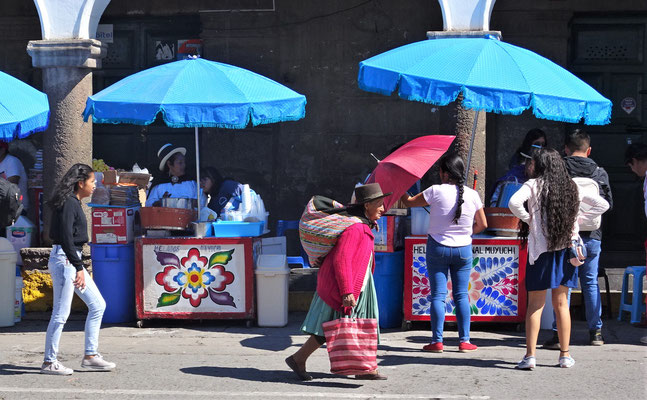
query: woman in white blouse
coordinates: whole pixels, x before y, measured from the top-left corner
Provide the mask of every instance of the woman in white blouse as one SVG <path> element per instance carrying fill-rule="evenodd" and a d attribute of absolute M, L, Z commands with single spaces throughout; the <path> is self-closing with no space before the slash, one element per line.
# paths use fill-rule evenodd
<path fill-rule="evenodd" d="M 527 181 L 522 187 L 510 200 L 509 207 L 513 214 L 525 223 L 520 232 L 521 240 L 527 240 L 528 248 L 528 265 L 526 269 L 526 288 L 528 292 L 528 305 L 526 317 L 526 354 L 516 368 L 523 369 L 533 369 L 536 365 L 536 346 L 547 289 L 552 289 L 552 303 L 555 311 L 560 347 L 559 366 L 565 368 L 572 367 L 576 361 L 570 356 L 569 349 L 571 324 L 567 298 L 568 289 L 577 287 L 577 267 L 584 258 L 580 252 L 578 258 L 571 258 L 569 250 L 573 242 L 579 240 L 577 218 L 580 201 L 591 206 L 589 214 L 602 213 L 608 209 L 609 205 L 601 196 L 579 195 L 577 186 L 567 172 L 564 161 L 555 149 L 543 149 L 535 152 L 528 166 L 528 175 L 533 178 Z M 527 200 L 527 209 L 523 206 Z"/>
<path fill-rule="evenodd" d="M 161 199 L 166 197 L 177 198 L 186 198 L 197 199 L 197 192 L 198 188 L 196 180 L 186 175 L 186 168 L 185 159 L 186 149 L 183 147 L 174 147 L 172 144 L 168 143 L 160 148 L 157 155 L 160 160 L 159 169 L 167 176 L 150 189 L 146 202 L 147 207 L 161 206 Z"/>

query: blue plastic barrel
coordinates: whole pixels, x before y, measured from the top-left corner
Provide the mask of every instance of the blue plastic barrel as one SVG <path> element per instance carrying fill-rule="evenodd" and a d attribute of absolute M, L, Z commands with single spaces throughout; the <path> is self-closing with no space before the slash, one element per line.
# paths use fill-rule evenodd
<path fill-rule="evenodd" d="M 378 301 L 379 319 L 379 326 L 382 328 L 393 328 L 401 326 L 403 315 L 403 292 L 404 284 L 403 280 L 404 264 L 404 250 L 393 252 L 375 252 L 375 262 L 374 279 Z"/>
<path fill-rule="evenodd" d="M 103 323 L 123 323 L 135 320 L 134 249 L 134 244 L 91 244 L 91 251 L 93 278 L 106 303 L 106 308 L 103 318 Z"/>

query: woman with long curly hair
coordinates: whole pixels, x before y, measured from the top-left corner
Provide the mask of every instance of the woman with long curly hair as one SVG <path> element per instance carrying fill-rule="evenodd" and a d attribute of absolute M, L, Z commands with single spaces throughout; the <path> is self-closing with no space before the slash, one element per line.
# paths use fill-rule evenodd
<path fill-rule="evenodd" d="M 553 149 L 542 149 L 534 152 L 527 171 L 531 177 L 510 199 L 509 208 L 523 223 L 520 236 L 523 242 L 527 240 L 528 254 L 528 266 L 526 270 L 526 288 L 528 292 L 528 304 L 526 318 L 526 354 L 516 368 L 523 369 L 533 369 L 536 365 L 536 346 L 547 289 L 552 289 L 552 304 L 555 311 L 560 347 L 559 366 L 565 368 L 572 367 L 576 361 L 570 356 L 569 349 L 571 324 L 567 298 L 568 289 L 577 287 L 577 271 L 575 267 L 582 264 L 583 256 L 580 252 L 577 257 L 571 258 L 569 248 L 579 239 L 577 217 L 581 201 L 591 206 L 590 213 L 603 213 L 610 206 L 602 197 L 579 194 L 577 186 L 568 174 L 565 163 L 557 151 Z M 527 201 L 528 211 L 523 205 Z"/>
<path fill-rule="evenodd" d="M 430 206 L 430 216 L 426 251 L 428 275 L 431 292 L 431 302 L 430 317 L 432 333 L 432 341 L 423 347 L 423 351 L 438 353 L 443 353 L 443 333 L 446 304 L 448 275 L 451 275 L 452 287 L 452 296 L 456 305 L 456 316 L 459 334 L 459 352 L 469 352 L 477 350 L 477 346 L 470 342 L 470 310 L 468 292 L 472 262 L 472 235 L 480 232 L 487 228 L 487 224 L 481 199 L 476 191 L 465 186 L 465 166 L 461 157 L 456 153 L 447 153 L 438 161 L 442 185 L 433 185 L 421 193 L 410 198 L 406 193 L 400 200 L 408 207 Z"/>
<path fill-rule="evenodd" d="M 97 352 L 99 331 L 106 304 L 93 279 L 84 268 L 81 257 L 82 246 L 88 241 L 86 218 L 81 205 L 81 199 L 91 196 L 95 188 L 95 174 L 90 166 L 78 163 L 70 168 L 56 187 L 54 194 L 47 204 L 52 209 L 52 218 L 49 234 L 53 242 L 48 265 L 52 280 L 53 294 L 53 310 L 47 330 L 44 360 L 40 372 L 52 375 L 71 375 L 73 370 L 62 365 L 57 359 L 58 348 L 62 331 L 70 313 L 74 292 L 84 301 L 88 308 L 88 313 L 85 325 L 85 355 L 81 361 L 81 368 L 92 370 L 111 370 L 115 368 L 115 364 L 107 361 Z"/>

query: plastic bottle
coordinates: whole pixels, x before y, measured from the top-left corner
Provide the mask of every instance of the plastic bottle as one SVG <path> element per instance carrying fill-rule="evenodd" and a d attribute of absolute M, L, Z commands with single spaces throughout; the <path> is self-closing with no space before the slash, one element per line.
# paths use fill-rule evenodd
<path fill-rule="evenodd" d="M 32 238 L 34 237 L 35 225 L 28 219 L 24 216 L 20 216 L 14 224 L 6 228 L 6 238 L 10 241 L 16 252 L 18 254 L 17 265 L 22 265 L 22 260 L 20 256 L 20 249 L 32 246 Z"/>

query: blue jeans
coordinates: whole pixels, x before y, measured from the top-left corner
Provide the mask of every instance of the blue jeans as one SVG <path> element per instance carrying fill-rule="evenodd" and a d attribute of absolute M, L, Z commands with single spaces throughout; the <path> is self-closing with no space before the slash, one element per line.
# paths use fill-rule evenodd
<path fill-rule="evenodd" d="M 83 293 L 72 284 L 76 276 L 76 269 L 69 261 L 59 245 L 54 245 L 50 255 L 48 266 L 52 278 L 53 294 L 53 309 L 50 321 L 47 329 L 44 362 L 53 362 L 57 360 L 57 356 L 61 333 L 70 313 L 74 292 L 84 301 L 88 308 L 88 313 L 85 325 L 85 355 L 97 355 L 99 330 L 106 304 L 96 285 L 87 271 L 83 269 L 85 277 L 85 289 Z"/>
<path fill-rule="evenodd" d="M 443 341 L 443 333 L 446 305 L 448 271 L 451 275 L 452 287 L 452 295 L 456 308 L 456 315 L 460 342 L 470 341 L 470 312 L 468 292 L 472 262 L 472 246 L 452 247 L 445 246 L 428 237 L 426 253 L 427 272 L 430 283 L 431 295 L 431 304 L 430 317 L 432 333 L 432 343 Z"/>
<path fill-rule="evenodd" d="M 583 265 L 577 267 L 582 291 L 583 302 L 585 307 L 587 324 L 589 330 L 596 330 L 601 329 L 602 325 L 601 314 L 601 297 L 598 282 L 599 259 L 601 251 L 601 243 L 598 239 L 582 238 L 587 250 L 587 257 Z M 556 331 L 556 323 L 553 319 L 553 330 Z M 570 289 L 568 298 L 570 306 Z"/>

